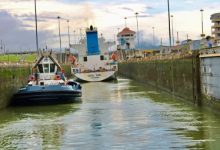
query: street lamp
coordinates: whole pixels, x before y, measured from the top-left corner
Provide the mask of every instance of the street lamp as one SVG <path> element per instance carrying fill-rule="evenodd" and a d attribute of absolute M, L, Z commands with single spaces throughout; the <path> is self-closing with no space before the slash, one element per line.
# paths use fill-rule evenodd
<path fill-rule="evenodd" d="M 202 32 L 201 37 L 205 37 L 205 35 L 203 31 L 203 11 L 205 10 L 202 9 L 200 10 L 201 14 L 201 20 Z"/>
<path fill-rule="evenodd" d="M 168 12 L 168 20 L 169 34 L 169 45 L 171 49 L 171 31 L 170 27 L 171 29 L 170 24 L 170 11 L 169 0 L 167 0 Z"/>
<path fill-rule="evenodd" d="M 0 48 L 2 52 L 3 55 L 3 44 L 1 39 L 1 44 Z"/>
<path fill-rule="evenodd" d="M 152 36 L 153 40 L 153 47 L 155 45 L 155 41 L 154 34 L 154 29 L 156 28 L 152 27 L 153 31 L 153 38 Z"/>
<path fill-rule="evenodd" d="M 174 37 L 174 32 L 173 19 L 173 17 L 175 16 L 171 15 L 171 19 L 172 31 L 172 44 L 174 47 L 174 40 L 175 42 Z"/>
<path fill-rule="evenodd" d="M 125 19 L 125 27 L 127 27 L 127 21 L 126 23 L 127 17 L 123 18 Z"/>
<path fill-rule="evenodd" d="M 177 39 L 176 43 L 178 46 L 180 42 L 179 39 L 179 33 L 177 31 Z"/>
<path fill-rule="evenodd" d="M 62 55 L 61 44 L 61 40 L 60 27 L 60 18 L 62 17 L 59 16 L 57 17 L 58 21 L 58 25 L 59 31 L 59 35 L 60 49 L 60 63 L 62 60 Z"/>
<path fill-rule="evenodd" d="M 70 49 L 70 39 L 69 26 L 69 20 L 67 20 L 68 28 L 68 35 L 69 47 Z"/>
<path fill-rule="evenodd" d="M 76 34 L 75 36 L 76 31 L 75 30 L 73 31 L 74 33 L 73 37 L 74 35 L 74 44 L 76 44 Z"/>
<path fill-rule="evenodd" d="M 38 54 L 39 54 L 38 41 L 38 32 L 37 19 L 37 11 L 36 4 L 36 0 L 34 0 L 35 12 L 35 21 L 36 35 L 36 46 Z"/>
<path fill-rule="evenodd" d="M 139 33 L 138 26 L 138 12 L 135 13 L 136 17 L 137 27 L 137 48 L 139 48 L 139 38 L 138 31 Z"/>

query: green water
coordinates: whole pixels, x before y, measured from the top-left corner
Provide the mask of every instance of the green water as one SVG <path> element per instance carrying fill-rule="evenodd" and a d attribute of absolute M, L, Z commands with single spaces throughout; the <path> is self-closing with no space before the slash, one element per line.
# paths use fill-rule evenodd
<path fill-rule="evenodd" d="M 83 89 L 82 103 L 39 107 L 12 107 L 0 111 L 0 149 L 7 150 L 11 150 L 16 149 L 21 150 L 25 149 L 44 150 L 95 150 L 102 150 L 109 149 L 120 150 L 171 149 L 195 149 L 218 150 L 220 147 L 220 117 L 209 111 L 198 108 L 184 102 L 176 99 L 165 93 L 162 93 L 152 88 L 143 86 L 126 79 L 121 78 L 116 82 L 86 83 L 82 85 Z"/>

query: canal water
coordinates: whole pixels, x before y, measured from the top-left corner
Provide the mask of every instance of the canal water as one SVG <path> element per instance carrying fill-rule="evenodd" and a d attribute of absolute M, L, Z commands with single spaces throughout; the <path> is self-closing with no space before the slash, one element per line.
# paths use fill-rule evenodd
<path fill-rule="evenodd" d="M 220 148 L 220 117 L 209 111 L 198 108 L 172 97 L 166 93 L 162 93 L 152 88 L 143 86 L 127 79 L 120 78 L 117 82 L 86 83 L 82 84 L 83 89 L 82 103 L 62 105 L 38 107 L 11 107 L 0 111 L 0 149 L 7 150 L 11 150 L 15 149 L 22 150 L 26 149 L 41 150 L 109 150 L 135 150 L 156 149 L 160 150 L 173 149 L 197 149 L 216 150 Z"/>

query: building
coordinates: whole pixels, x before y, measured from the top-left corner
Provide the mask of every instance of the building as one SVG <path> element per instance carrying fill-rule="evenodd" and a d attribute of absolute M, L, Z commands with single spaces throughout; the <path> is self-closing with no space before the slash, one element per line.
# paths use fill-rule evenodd
<path fill-rule="evenodd" d="M 220 43 L 220 13 L 214 13 L 216 14 L 212 14 L 210 18 L 213 24 L 212 29 L 212 34 L 214 37 L 217 43 Z"/>
<path fill-rule="evenodd" d="M 119 45 L 118 44 L 118 49 L 127 50 L 134 50 L 135 48 L 135 36 L 136 32 L 131 30 L 127 27 L 125 27 L 122 31 L 117 34 L 117 38 Z"/>

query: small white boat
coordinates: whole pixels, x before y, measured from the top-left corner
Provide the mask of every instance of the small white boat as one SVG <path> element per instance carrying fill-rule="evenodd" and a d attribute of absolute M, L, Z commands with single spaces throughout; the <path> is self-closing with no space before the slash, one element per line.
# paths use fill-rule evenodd
<path fill-rule="evenodd" d="M 92 26 L 89 27 L 91 28 L 87 28 L 86 33 L 86 39 L 87 51 L 85 56 L 81 57 L 78 58 L 78 62 L 77 62 L 75 57 L 71 58 L 73 64 L 71 70 L 72 74 L 76 77 L 77 80 L 92 82 L 103 81 L 107 80 L 116 79 L 116 75 L 118 68 L 117 62 L 116 59 L 116 54 L 114 53 L 113 52 L 111 57 L 109 54 L 101 54 L 99 49 L 98 36 L 97 29 Z"/>
<path fill-rule="evenodd" d="M 24 87 L 19 89 L 17 93 L 15 93 L 11 100 L 11 105 L 40 105 L 51 104 L 66 103 L 80 101 L 79 97 L 81 97 L 81 85 L 78 83 L 72 80 L 67 80 L 61 67 L 51 54 L 51 51 L 50 53 L 46 53 L 42 54 L 40 58 L 38 60 L 34 65 L 32 69 L 32 73 L 29 78 L 28 84 Z"/>

